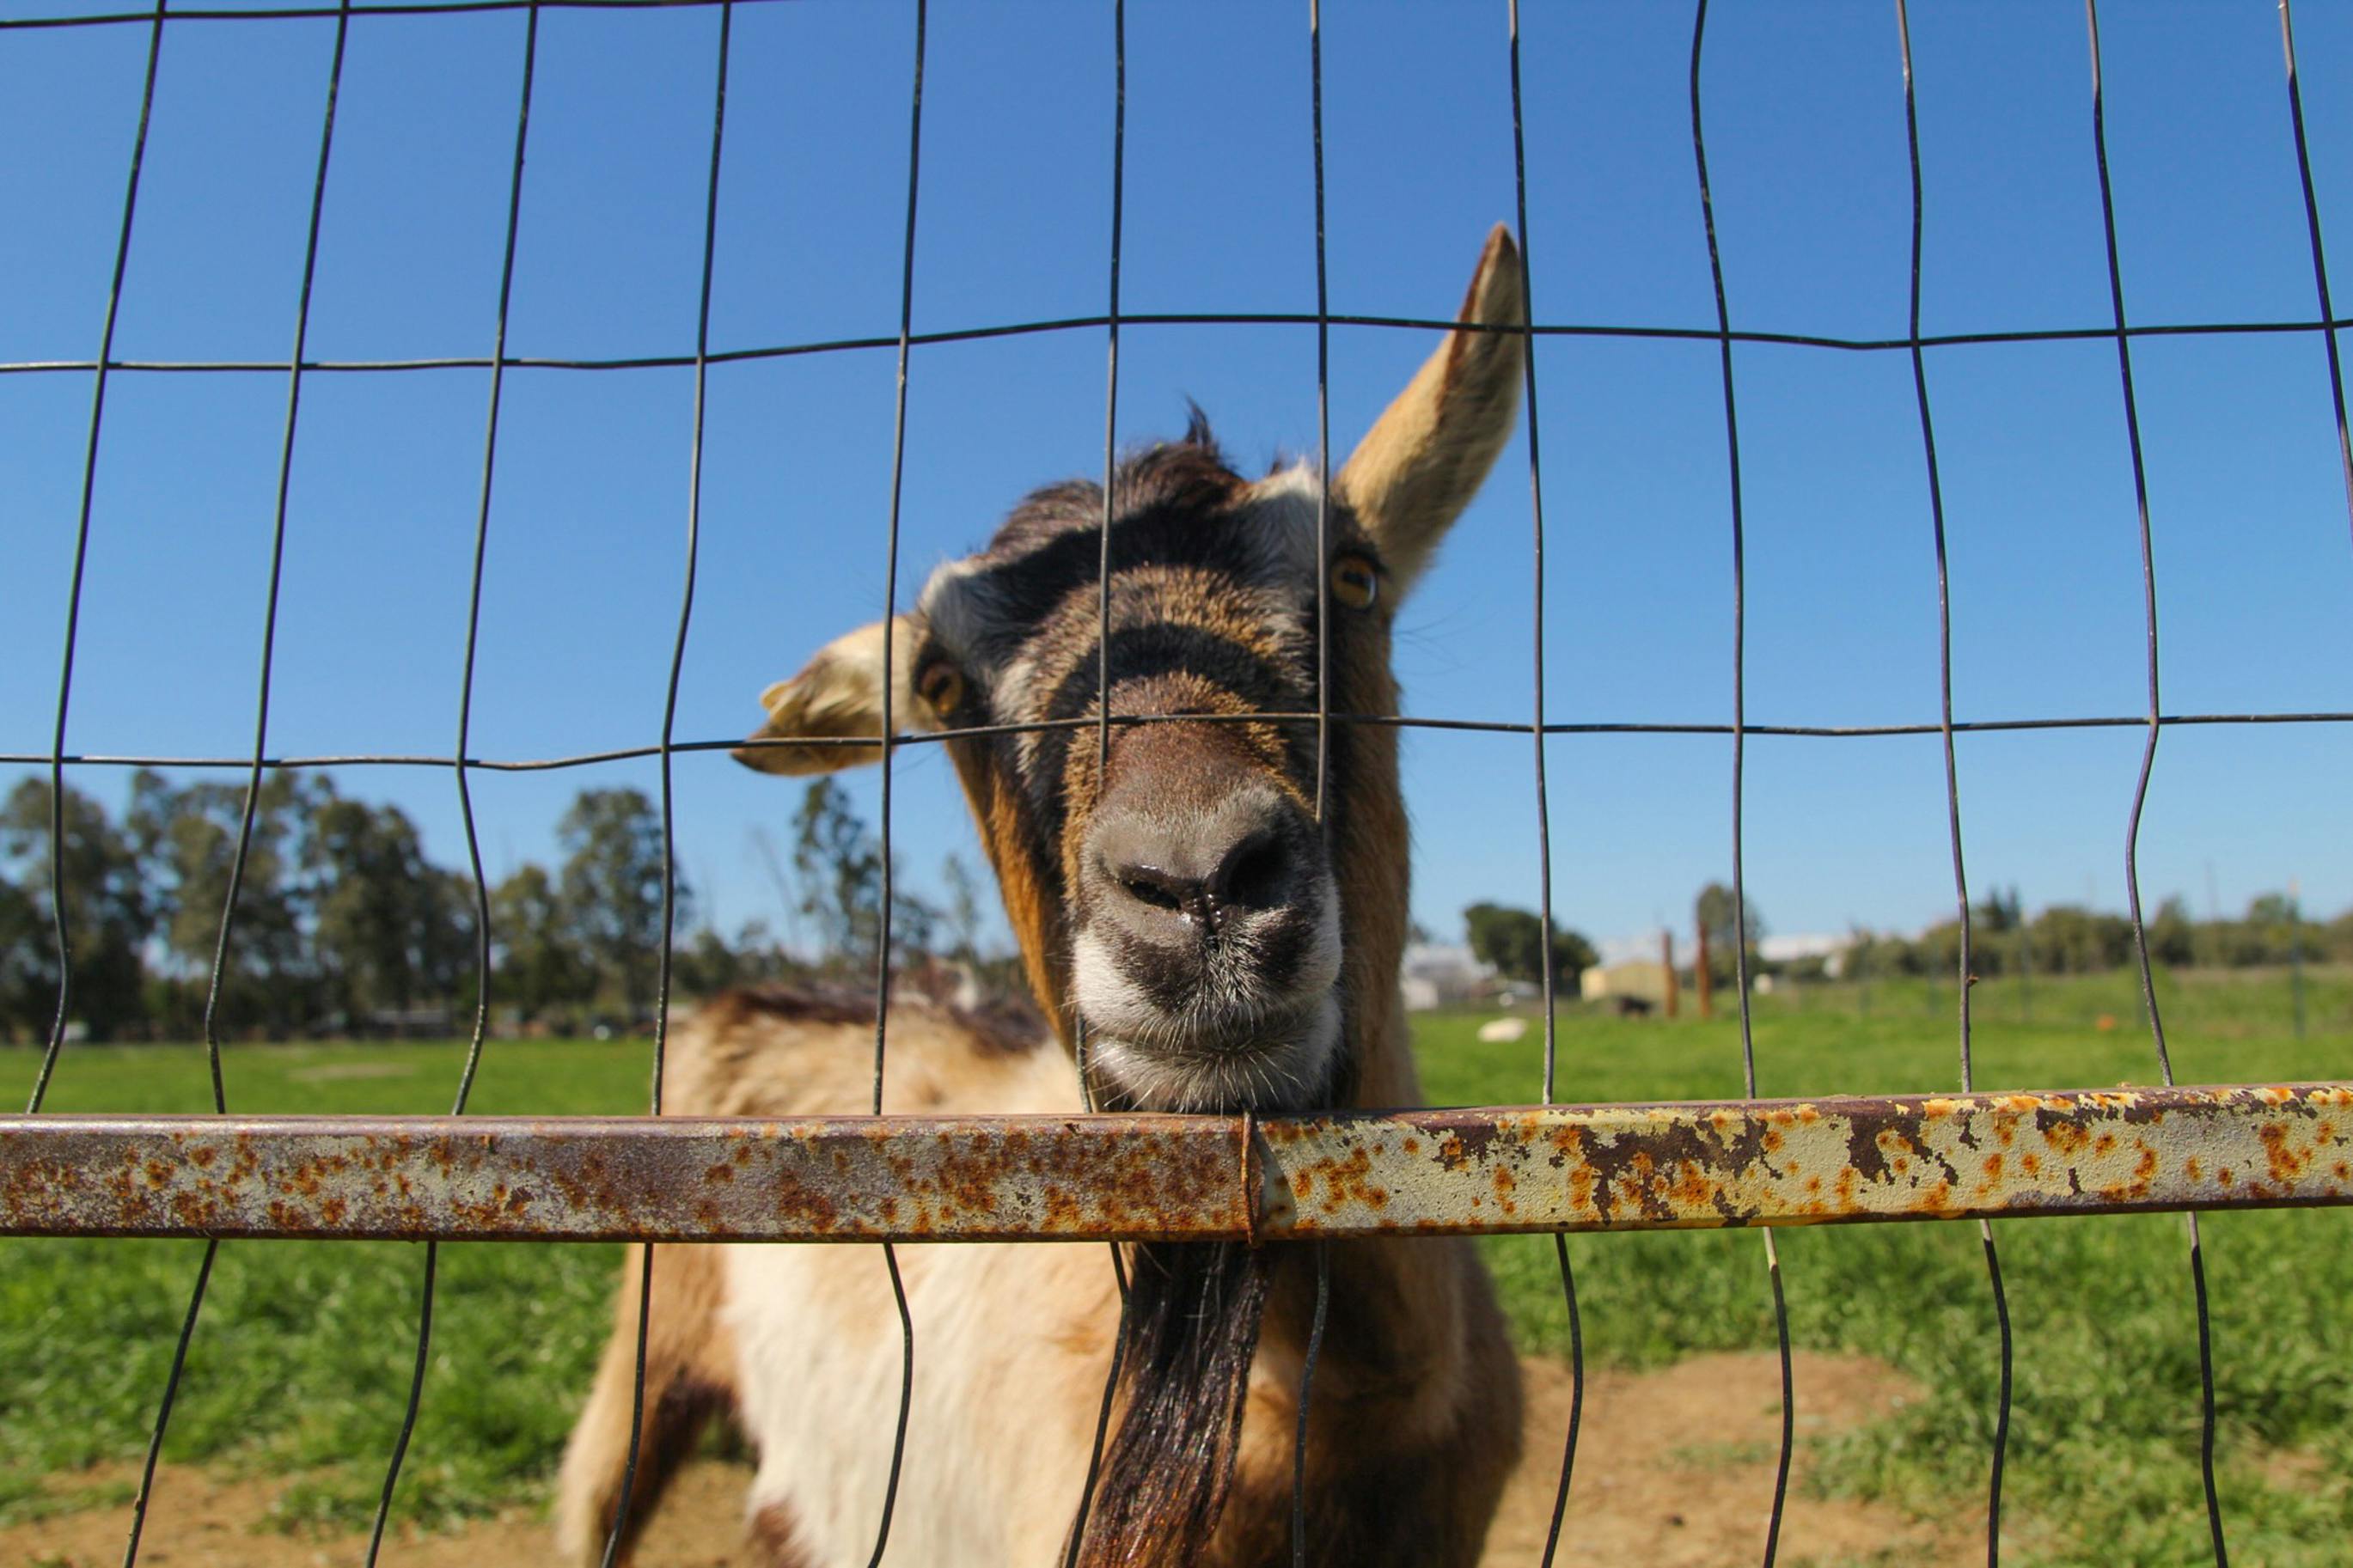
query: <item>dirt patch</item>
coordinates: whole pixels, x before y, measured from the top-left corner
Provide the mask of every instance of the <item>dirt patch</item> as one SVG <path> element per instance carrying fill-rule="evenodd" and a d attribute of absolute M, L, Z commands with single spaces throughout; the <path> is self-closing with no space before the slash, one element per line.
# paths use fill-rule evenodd
<path fill-rule="evenodd" d="M 1588 1377 L 1575 1469 L 1556 1564 L 1643 1564 L 1648 1568 L 1696 1568 L 1760 1560 L 1772 1501 L 1780 1426 L 1779 1365 L 1774 1355 L 1725 1354 L 1696 1357 L 1653 1373 L 1596 1371 Z M 1799 1354 L 1794 1358 L 1798 1443 L 1778 1556 L 1783 1564 L 1973 1564 L 1982 1561 L 1984 1545 L 1966 1517 L 1940 1523 L 1915 1521 L 1888 1505 L 1804 1496 L 1814 1457 L 1807 1440 L 1869 1426 L 1923 1395 L 1908 1379 L 1871 1357 Z M 1525 1459 L 1510 1484 L 1490 1537 L 1487 1563 L 1533 1564 L 1540 1561 L 1553 1508 L 1571 1399 L 1568 1369 L 1549 1360 L 1525 1363 L 1529 1396 Z"/>
<path fill-rule="evenodd" d="M 160 1568 L 347 1568 L 365 1561 L 365 1536 L 287 1535 L 270 1528 L 271 1509 L 290 1478 L 229 1478 L 203 1467 L 161 1466 L 138 1561 Z M 675 1479 L 635 1562 L 637 1568 L 735 1568 L 749 1562 L 740 1550 L 742 1500 L 751 1475 L 748 1467 L 711 1460 L 690 1464 Z M 109 1466 L 52 1484 L 52 1493 L 67 1495 L 93 1488 L 106 1505 L 0 1530 L 0 1563 L 40 1568 L 111 1568 L 121 1562 L 129 1525 L 129 1506 L 116 1501 L 137 1479 L 136 1466 Z M 553 1552 L 549 1525 L 537 1509 L 519 1509 L 448 1534 L 394 1533 L 378 1560 L 388 1568 L 494 1568 L 549 1562 Z"/>
<path fill-rule="evenodd" d="M 1556 1563 L 1688 1568 L 1759 1558 L 1772 1492 L 1778 1429 L 1779 1366 L 1772 1356 L 1717 1354 L 1651 1373 L 1597 1372 L 1588 1376 L 1574 1484 Z M 1799 1445 L 1779 1555 L 1783 1564 L 1971 1564 L 1984 1548 L 1962 1517 L 1948 1528 L 1913 1521 L 1884 1505 L 1804 1497 L 1810 1451 L 1802 1440 L 1870 1425 L 1921 1394 L 1886 1365 L 1866 1358 L 1800 1354 L 1796 1361 Z M 287 1478 L 231 1478 L 197 1468 L 166 1466 L 159 1479 L 140 1558 L 155 1568 L 301 1568 L 362 1562 L 364 1538 L 288 1536 L 268 1530 L 271 1507 Z M 702 1459 L 683 1468 L 634 1559 L 638 1568 L 750 1568 L 739 1531 L 747 1467 Z M 1540 1558 L 1550 1517 L 1571 1395 L 1567 1370 L 1549 1361 L 1528 1362 L 1527 1460 L 1511 1484 L 1491 1537 L 1489 1563 L 1534 1564 Z M 58 1493 L 94 1489 L 107 1505 L 0 1530 L 0 1561 L 58 1568 L 96 1568 L 119 1563 L 129 1520 L 120 1499 L 135 1469 L 114 1466 L 58 1481 Z M 521 1510 L 448 1535 L 404 1536 L 387 1544 L 382 1562 L 398 1568 L 472 1568 L 548 1560 L 548 1527 L 535 1510 Z"/>

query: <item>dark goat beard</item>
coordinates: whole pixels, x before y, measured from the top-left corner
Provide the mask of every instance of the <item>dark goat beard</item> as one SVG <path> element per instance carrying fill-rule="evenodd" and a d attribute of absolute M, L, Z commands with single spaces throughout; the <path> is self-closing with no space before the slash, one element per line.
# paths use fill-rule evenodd
<path fill-rule="evenodd" d="M 1230 1492 L 1253 1363 L 1269 1292 L 1269 1258 L 1264 1252 L 1236 1243 L 1141 1243 L 1132 1252 L 1131 1284 L 1122 1318 L 1124 1414 L 1106 1454 L 1079 1563 L 1088 1568 L 1176 1568 L 1200 1561 L 1216 1531 Z"/>

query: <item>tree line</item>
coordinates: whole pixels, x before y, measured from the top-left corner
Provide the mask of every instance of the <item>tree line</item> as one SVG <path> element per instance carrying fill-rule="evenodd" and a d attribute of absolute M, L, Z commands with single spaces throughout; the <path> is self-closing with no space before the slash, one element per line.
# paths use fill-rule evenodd
<path fill-rule="evenodd" d="M 2257 968 L 2304 963 L 2353 963 L 2353 910 L 2319 922 L 2306 917 L 2292 894 L 2267 891 L 2252 899 L 2242 915 L 2198 920 L 2179 895 L 2164 899 L 2145 921 L 2150 958 L 2160 968 Z M 1983 899 L 1971 908 L 1970 968 L 1980 980 L 2020 973 L 2098 973 L 2138 963 L 2130 918 L 2074 904 L 2052 904 L 2030 916 L 2015 888 Z M 1951 976 L 1958 970 L 1961 928 L 1956 919 L 1936 923 L 1913 938 L 1857 929 L 1838 969 L 1842 978 L 1896 975 Z M 1807 961 L 1820 973 L 1820 960 Z"/>
<path fill-rule="evenodd" d="M 0 1040 L 46 1040 L 55 1017 L 60 976 L 54 932 L 59 896 L 71 957 L 70 1023 L 90 1039 L 193 1038 L 204 1033 L 208 1006 L 219 1038 L 278 1038 L 461 1029 L 478 1004 L 479 958 L 487 944 L 498 1026 L 566 1034 L 598 1025 L 642 1028 L 658 1005 L 666 860 L 659 811 L 640 789 L 583 789 L 557 822 L 557 865 L 525 862 L 492 882 L 430 861 L 415 821 L 399 807 L 350 797 L 324 773 L 272 772 L 248 797 L 243 783 L 180 783 L 142 769 L 119 817 L 70 784 L 53 807 L 63 826 L 52 889 L 52 792 L 47 779 L 22 780 L 0 805 Z M 764 979 L 870 981 L 881 924 L 882 859 L 876 837 L 840 787 L 826 778 L 812 783 L 792 821 L 791 872 L 776 863 L 780 895 L 803 940 L 788 945 L 766 921 L 750 921 L 730 936 L 694 920 L 695 893 L 681 871 L 671 868 L 672 994 L 685 998 Z M 980 896 L 960 860 L 943 868 L 947 898 L 935 905 L 892 881 L 893 963 L 959 961 L 995 988 L 1011 981 L 1010 961 L 982 953 Z M 232 878 L 236 880 L 235 918 L 223 936 Z"/>
<path fill-rule="evenodd" d="M 1745 900 L 1745 932 L 1736 933 L 1734 894 L 1726 885 L 1711 882 L 1694 899 L 1691 931 L 1704 939 L 1678 953 L 1678 970 L 1694 974 L 1702 950 L 1714 984 L 1734 984 L 1737 948 L 1746 945 L 1749 975 L 1784 975 L 1800 981 L 1902 976 L 1949 978 L 1959 970 L 1961 926 L 1954 918 L 1911 936 L 1855 927 L 1839 952 L 1785 961 L 1767 960 L 1758 950 L 1766 927 L 1755 900 Z M 2252 900 L 2242 916 L 2197 920 L 2181 896 L 2166 898 L 2147 921 L 2150 960 L 2160 968 L 2257 968 L 2304 963 L 2353 963 L 2353 910 L 2323 922 L 2308 919 L 2290 893 L 2266 892 Z M 1994 892 L 1971 907 L 1970 967 L 1978 980 L 2027 973 L 2073 974 L 2107 973 L 2137 963 L 2132 922 L 2126 916 L 2061 902 L 2029 914 L 2016 888 Z M 1463 910 L 1468 948 L 1505 980 L 1536 982 L 1545 944 L 1538 913 L 1482 901 Z M 1593 945 L 1580 933 L 1555 921 L 1551 959 L 1556 987 L 1572 991 L 1582 971 L 1598 962 Z"/>

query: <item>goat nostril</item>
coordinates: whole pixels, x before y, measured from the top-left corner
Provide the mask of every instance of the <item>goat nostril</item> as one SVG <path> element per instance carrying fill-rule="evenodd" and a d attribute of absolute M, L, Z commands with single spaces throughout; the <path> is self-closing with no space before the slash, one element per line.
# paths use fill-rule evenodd
<path fill-rule="evenodd" d="M 1166 888 L 1151 879 L 1131 876 L 1121 879 L 1121 886 L 1131 897 L 1146 905 L 1173 911 L 1180 911 L 1183 907 L 1182 901 Z"/>
<path fill-rule="evenodd" d="M 1263 834 L 1251 839 L 1229 859 L 1222 874 L 1220 896 L 1226 902 L 1258 909 L 1270 908 L 1282 900 L 1288 859 L 1281 838 L 1273 834 Z"/>

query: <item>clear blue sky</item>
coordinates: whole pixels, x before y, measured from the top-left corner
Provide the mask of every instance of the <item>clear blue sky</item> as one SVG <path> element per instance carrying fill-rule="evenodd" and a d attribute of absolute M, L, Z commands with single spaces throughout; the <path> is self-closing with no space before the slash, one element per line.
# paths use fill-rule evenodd
<path fill-rule="evenodd" d="M 488 559 L 473 745 L 485 757 L 554 755 L 656 740 L 684 553 L 691 374 L 509 374 Z M 2353 709 L 2353 552 L 2319 337 L 2307 334 L 2141 341 L 2135 353 L 2151 490 L 2168 710 Z M 288 530 L 271 751 L 444 752 L 452 747 L 488 374 L 459 370 L 306 377 Z M 2112 343 L 1940 348 L 1928 361 L 1951 536 L 1956 709 L 1964 720 L 2141 711 L 2138 540 Z M 1555 720 L 1727 721 L 1732 691 L 1728 489 L 1714 344 L 1557 337 L 1539 345 L 1549 572 L 1547 683 Z M 1936 719 L 1935 567 L 1907 356 L 1745 345 L 1736 354 L 1747 510 L 1749 720 L 1841 725 Z M 285 376 L 117 374 L 108 389 L 69 751 L 238 755 L 248 749 Z M 1910 210 L 1896 30 L 1885 0 L 1790 7 L 1724 0 L 1712 15 L 1704 102 L 1734 325 L 1874 338 L 1905 330 Z M 652 355 L 692 349 L 718 11 L 543 14 L 509 349 L 522 355 Z M 896 331 L 913 6 L 807 3 L 736 10 L 711 336 L 721 349 Z M 491 350 L 524 18 L 508 14 L 364 17 L 352 23 L 310 330 L 314 358 L 484 355 Z M 741 735 L 761 687 L 882 605 L 894 356 L 870 351 L 722 366 L 710 373 L 700 587 L 681 695 L 680 739 Z M 1107 6 L 941 5 L 932 15 L 914 303 L 919 331 L 1102 311 L 1110 208 L 1111 31 Z M 2113 6 L 2104 21 L 2109 127 L 2127 310 L 2139 322 L 2316 316 L 2274 7 L 2241 4 Z M 290 343 L 332 23 L 189 21 L 168 26 L 116 350 L 122 359 L 284 359 Z M 1136 3 L 1129 18 L 1124 302 L 1134 311 L 1312 311 L 1314 277 L 1305 7 Z M 1913 19 L 1927 195 L 1925 328 L 1931 332 L 2104 325 L 2108 311 L 2081 7 L 1919 4 Z M 1679 6 L 1531 5 L 1524 25 L 1531 247 L 1539 317 L 1595 324 L 1714 327 L 1685 98 L 1690 16 Z M 1323 8 L 1331 305 L 1337 312 L 1446 314 L 1490 224 L 1514 212 L 1504 7 L 1331 2 Z M 1 360 L 90 359 L 97 349 L 147 37 L 145 26 L 0 32 Z M 1921 926 L 1951 906 L 1939 749 L 1924 738 L 1750 742 L 1747 885 L 1775 931 Z M 1034 484 L 1102 468 L 1104 334 L 1093 330 L 918 349 L 911 364 L 902 599 Z M 2141 849 L 2145 891 L 2237 906 L 2296 875 L 2313 910 L 2353 904 L 2344 809 L 2353 737 L 2329 725 L 2173 730 L 2160 746 Z M 1719 738 L 1562 738 L 1550 747 L 1557 911 L 1597 938 L 1640 931 L 1729 869 L 1730 743 Z M 2138 731 L 1965 737 L 1959 761 L 1972 882 L 2117 908 Z M 88 374 L 0 374 L 0 500 L 11 614 L 0 619 L 0 751 L 47 751 L 90 390 Z M 1527 458 L 1517 440 L 1401 620 L 1398 663 L 1413 714 L 1520 720 L 1530 712 Z M 1314 328 L 1138 325 L 1123 336 L 1121 439 L 1174 431 L 1195 397 L 1245 466 L 1315 442 Z M 1535 902 L 1531 746 L 1524 738 L 1421 732 L 1406 739 L 1419 917 L 1443 933 L 1473 900 Z M 680 854 L 723 926 L 776 911 L 748 833 L 786 820 L 797 789 L 706 754 L 677 762 Z M 2298 37 L 2323 226 L 2353 214 L 2353 11 L 2307 5 Z M 575 788 L 655 779 L 638 763 L 475 782 L 490 870 L 552 854 L 552 823 Z M 1429 350 L 1426 333 L 1335 327 L 1330 346 L 1335 457 Z M 901 762 L 897 837 L 917 880 L 972 840 L 944 756 L 917 747 Z M 343 769 L 345 790 L 402 804 L 446 864 L 464 858 L 448 771 Z M 113 8 L 86 0 L 6 0 L 16 15 Z M 72 782 L 119 801 L 122 770 L 87 767 Z"/>

